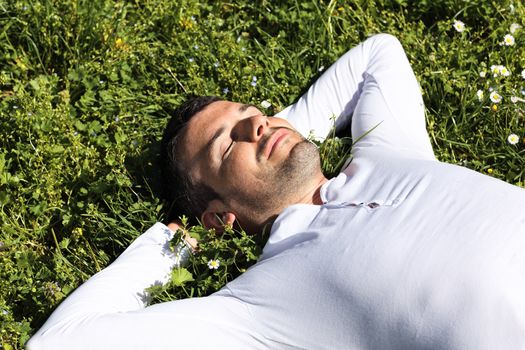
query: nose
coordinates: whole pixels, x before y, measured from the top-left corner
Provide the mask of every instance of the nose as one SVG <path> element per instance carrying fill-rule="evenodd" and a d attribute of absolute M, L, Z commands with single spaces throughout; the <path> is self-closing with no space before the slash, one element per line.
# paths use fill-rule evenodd
<path fill-rule="evenodd" d="M 256 115 L 240 120 L 237 124 L 235 128 L 234 132 L 239 139 L 243 139 L 249 142 L 256 142 L 260 140 L 266 133 L 269 127 L 269 122 L 267 117 L 262 115 Z"/>

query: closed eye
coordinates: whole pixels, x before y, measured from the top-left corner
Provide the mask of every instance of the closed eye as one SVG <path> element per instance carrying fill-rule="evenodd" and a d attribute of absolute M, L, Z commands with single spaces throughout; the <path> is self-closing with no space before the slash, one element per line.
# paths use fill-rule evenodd
<path fill-rule="evenodd" d="M 230 152 L 235 141 L 233 139 L 232 141 L 226 150 L 223 155 L 223 159 L 228 156 L 229 152 Z"/>

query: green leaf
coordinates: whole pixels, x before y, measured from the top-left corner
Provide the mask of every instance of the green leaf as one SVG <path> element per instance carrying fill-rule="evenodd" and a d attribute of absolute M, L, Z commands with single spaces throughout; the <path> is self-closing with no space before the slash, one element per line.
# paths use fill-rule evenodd
<path fill-rule="evenodd" d="M 193 276 L 187 269 L 183 268 L 179 268 L 172 271 L 171 278 L 171 284 L 175 286 L 182 286 L 186 283 L 189 282 L 194 281 Z"/>

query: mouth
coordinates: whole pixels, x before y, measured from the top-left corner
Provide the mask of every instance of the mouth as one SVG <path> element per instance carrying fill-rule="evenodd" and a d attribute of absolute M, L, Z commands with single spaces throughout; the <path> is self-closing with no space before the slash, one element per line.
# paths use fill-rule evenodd
<path fill-rule="evenodd" d="M 279 146 L 289 135 L 290 131 L 285 128 L 280 128 L 271 134 L 268 138 L 262 145 L 262 154 L 265 159 L 269 159 L 273 153 Z"/>

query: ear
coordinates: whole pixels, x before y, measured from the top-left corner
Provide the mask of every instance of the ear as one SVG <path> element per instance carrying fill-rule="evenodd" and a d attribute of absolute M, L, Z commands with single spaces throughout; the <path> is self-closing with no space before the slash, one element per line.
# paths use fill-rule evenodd
<path fill-rule="evenodd" d="M 236 219 L 236 215 L 229 211 L 229 208 L 225 206 L 223 202 L 216 199 L 209 202 L 207 208 L 201 216 L 201 221 L 205 227 L 209 229 L 214 228 L 217 232 L 222 232 L 224 224 L 232 226 Z"/>
<path fill-rule="evenodd" d="M 235 213 L 227 212 L 216 212 L 207 210 L 202 214 L 201 219 L 202 222 L 206 228 L 210 229 L 212 228 L 219 232 L 223 231 L 223 226 L 228 225 L 232 226 L 236 219 Z"/>

